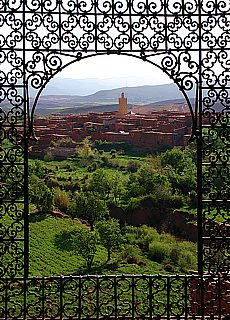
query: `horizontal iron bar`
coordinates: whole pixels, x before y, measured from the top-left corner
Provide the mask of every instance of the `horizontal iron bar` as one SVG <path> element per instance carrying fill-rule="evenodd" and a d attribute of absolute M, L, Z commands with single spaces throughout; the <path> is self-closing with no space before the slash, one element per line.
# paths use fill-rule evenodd
<path fill-rule="evenodd" d="M 213 203 L 211 202 L 217 203 L 215 202 L 220 203 L 225 202 L 230 203 L 230 200 L 226 199 L 226 200 L 219 199 L 215 200 L 203 199 L 202 202 L 205 203 Z"/>
<path fill-rule="evenodd" d="M 202 166 L 206 167 L 207 166 L 214 166 L 212 165 L 217 166 L 222 166 L 227 167 L 225 166 L 230 166 L 230 162 L 224 163 L 224 164 L 220 162 L 215 163 L 217 162 L 210 163 L 212 162 L 208 162 L 206 163 L 202 163 Z"/>
<path fill-rule="evenodd" d="M 169 279 L 167 278 L 174 279 L 194 279 L 199 278 L 197 279 L 206 278 L 217 278 L 217 275 L 209 274 L 204 274 L 201 276 L 196 272 L 193 274 L 177 274 L 173 275 L 159 274 L 118 274 L 98 275 L 92 274 L 94 275 L 70 275 L 66 276 L 62 275 L 58 276 L 41 276 L 29 277 L 25 280 L 31 281 L 32 280 L 59 280 L 61 279 L 65 280 L 84 279 L 137 279 L 147 279 L 149 278 L 154 279 L 152 278 L 159 279 Z M 13 280 L 18 281 L 22 281 L 25 279 L 22 277 L 14 277 Z M 222 274 L 224 275 L 218 275 L 221 277 L 230 277 L 224 273 Z M 7 281 L 12 281 L 12 278 L 2 278 Z"/>
<path fill-rule="evenodd" d="M 132 53 L 137 53 L 141 54 L 142 50 L 141 48 L 137 49 L 96 49 L 87 49 L 87 50 L 76 48 L 76 50 L 64 48 L 60 50 L 61 49 L 49 49 L 49 51 L 48 52 L 46 48 L 39 48 L 39 50 L 32 48 L 27 48 L 26 46 L 26 52 L 35 52 L 33 53 L 41 52 L 50 53 L 61 54 L 64 52 L 69 52 L 74 53 L 76 54 L 80 52 L 85 53 L 93 53 L 110 54 L 115 53 L 113 54 Z M 145 49 L 144 48 L 143 53 L 157 53 L 157 55 L 160 51 L 161 53 L 172 52 L 199 52 L 199 48 L 188 48 L 182 47 L 178 49 L 172 48 L 171 48 L 167 50 L 164 48 L 157 48 L 156 50 L 152 49 Z M 19 48 L 15 47 L 12 49 L 16 52 L 23 52 L 23 49 L 18 47 Z M 1 48 L 1 51 L 9 51 L 13 48 L 7 47 L 5 48 Z M 209 52 L 210 52 L 211 49 L 207 47 L 208 48 L 202 48 L 202 51 Z M 220 48 L 212 48 L 212 52 L 213 51 L 220 51 Z M 230 46 L 229 49 L 224 49 L 225 52 L 230 51 Z M 130 42 L 125 45 L 128 46 L 132 43 Z M 170 43 L 168 42 L 168 44 L 172 44 Z"/>

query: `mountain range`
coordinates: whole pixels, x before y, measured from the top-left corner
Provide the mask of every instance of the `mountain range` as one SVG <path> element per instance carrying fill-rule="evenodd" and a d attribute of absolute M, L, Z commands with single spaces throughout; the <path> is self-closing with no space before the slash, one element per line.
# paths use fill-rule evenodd
<path fill-rule="evenodd" d="M 118 99 L 122 91 L 128 99 L 128 103 L 131 108 L 139 106 L 149 106 L 150 109 L 155 107 L 177 104 L 185 104 L 185 100 L 184 97 L 175 84 L 165 84 L 163 85 L 147 85 L 131 87 L 122 87 L 105 90 L 100 90 L 92 94 L 86 95 L 47 95 L 43 94 L 39 99 L 36 109 L 36 114 L 61 113 L 83 113 L 92 111 L 97 112 L 112 111 L 117 110 Z M 192 97 L 192 92 L 191 93 L 191 99 Z"/>
<path fill-rule="evenodd" d="M 126 87 L 133 87 L 147 85 L 155 85 L 164 83 L 162 79 L 158 79 L 154 76 L 151 77 L 147 76 L 138 75 L 134 76 L 103 78 L 93 78 L 77 79 L 56 77 L 51 80 L 46 86 L 43 91 L 43 95 L 78 95 L 82 96 L 89 95 L 101 90 L 110 90 L 115 88 Z M 36 92 L 32 91 L 32 96 L 34 96 Z"/>

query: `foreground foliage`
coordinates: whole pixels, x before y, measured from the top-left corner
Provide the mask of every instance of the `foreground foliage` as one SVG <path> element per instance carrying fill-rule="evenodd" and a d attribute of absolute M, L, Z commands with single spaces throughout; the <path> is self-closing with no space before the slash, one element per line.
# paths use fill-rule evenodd
<path fill-rule="evenodd" d="M 116 220 L 112 220 L 108 229 L 113 230 L 107 237 L 104 232 L 106 223 L 101 222 L 96 226 L 96 230 L 92 233 L 89 228 L 79 220 L 72 220 L 68 218 L 63 219 L 57 218 L 47 215 L 32 215 L 30 219 L 30 275 L 37 276 L 45 275 L 50 276 L 62 274 L 64 275 L 88 273 L 94 274 L 119 273 L 135 273 L 140 274 L 145 273 L 150 274 L 170 272 L 186 272 L 192 269 L 196 269 L 196 245 L 186 241 L 177 241 L 176 238 L 168 234 L 160 234 L 153 228 L 145 226 L 139 227 L 125 227 L 119 232 L 120 228 Z M 153 246 L 154 243 L 160 243 L 159 252 Z M 108 247 L 110 250 L 110 259 L 108 262 Z M 165 253 L 165 246 L 167 249 Z"/>
<path fill-rule="evenodd" d="M 35 275 L 45 269 L 48 274 L 77 274 L 81 272 L 105 273 L 110 272 L 123 272 L 127 273 L 136 268 L 135 273 L 153 273 L 161 271 L 166 272 L 186 272 L 191 269 L 196 269 L 196 245 L 185 241 L 178 240 L 168 234 L 163 233 L 159 234 L 155 229 L 146 226 L 136 227 L 121 227 L 119 221 L 110 218 L 110 205 L 121 206 L 126 215 L 146 201 L 160 216 L 164 217 L 175 208 L 191 207 L 196 198 L 195 183 L 195 165 L 192 149 L 181 150 L 174 148 L 159 155 L 142 157 L 128 156 L 112 149 L 108 152 L 94 148 L 88 139 L 84 139 L 82 146 L 74 157 L 61 161 L 54 161 L 30 160 L 30 201 L 41 214 L 32 216 L 31 225 L 32 234 L 31 247 L 31 258 L 34 265 L 30 271 Z M 57 210 L 68 215 L 64 220 L 44 216 L 43 212 L 51 212 Z M 44 238 L 42 242 L 38 240 L 39 234 Z M 53 263 L 58 265 L 57 270 L 52 267 Z M 41 259 L 40 266 L 36 263 Z M 63 258 L 63 268 L 60 262 Z M 45 267 L 46 261 L 50 267 Z M 53 250 L 53 254 L 47 254 Z M 40 251 L 40 257 L 36 258 Z M 39 226 L 37 231 L 32 232 Z"/>

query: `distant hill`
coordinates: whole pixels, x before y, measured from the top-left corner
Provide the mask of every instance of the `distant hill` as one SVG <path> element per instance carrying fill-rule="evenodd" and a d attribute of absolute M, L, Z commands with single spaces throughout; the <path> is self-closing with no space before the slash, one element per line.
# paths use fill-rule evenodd
<path fill-rule="evenodd" d="M 143 85 L 154 85 L 158 84 L 157 80 L 154 76 L 150 77 L 143 77 L 143 75 L 135 75 L 137 76 L 132 76 L 105 78 L 99 79 L 101 78 L 95 78 L 77 79 L 56 77 L 51 80 L 47 85 L 43 91 L 43 95 L 80 95 L 82 96 L 91 94 L 101 90 L 109 90 L 125 86 L 132 87 Z M 32 91 L 32 96 L 35 96 L 35 91 Z"/>
<path fill-rule="evenodd" d="M 182 94 L 175 84 L 166 84 L 164 85 L 155 85 L 153 86 L 149 85 L 134 87 L 124 87 L 108 90 L 101 90 L 93 94 L 83 96 L 77 95 L 44 95 L 40 97 L 37 107 L 36 112 L 38 114 L 61 113 L 83 113 L 91 111 L 100 112 L 117 110 L 118 98 L 123 91 L 128 99 L 128 103 L 131 108 L 137 105 L 149 105 L 150 110 L 151 109 L 160 105 L 161 103 L 165 105 L 177 103 L 184 104 L 185 100 Z"/>

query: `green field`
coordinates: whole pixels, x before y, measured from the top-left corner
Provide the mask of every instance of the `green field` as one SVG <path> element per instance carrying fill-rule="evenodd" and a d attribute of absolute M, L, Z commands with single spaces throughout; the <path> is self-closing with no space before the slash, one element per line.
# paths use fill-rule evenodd
<path fill-rule="evenodd" d="M 168 268 L 172 268 L 170 271 L 183 273 L 196 268 L 196 245 L 186 241 L 178 241 L 172 236 L 168 234 L 160 235 L 152 228 L 144 227 L 144 230 L 148 233 L 143 240 L 151 243 L 155 239 L 157 244 L 160 242 L 163 249 L 159 256 L 164 252 L 165 248 L 169 251 L 169 255 L 166 254 L 161 263 L 154 260 L 147 248 L 143 249 L 143 243 L 139 238 L 140 235 L 135 227 L 130 234 L 130 230 L 126 230 L 126 242 L 123 248 L 118 252 L 113 253 L 110 261 L 108 263 L 106 250 L 99 242 L 94 259 L 92 269 L 88 271 L 84 260 L 81 255 L 76 250 L 70 233 L 80 227 L 84 227 L 80 221 L 67 218 L 61 219 L 47 215 L 34 215 L 30 217 L 30 276 L 37 276 L 72 275 L 76 275 L 84 273 L 99 274 L 113 273 L 120 274 L 145 274 L 168 273 Z M 176 249 L 180 247 L 181 253 Z M 155 256 L 156 260 L 160 257 Z"/>

